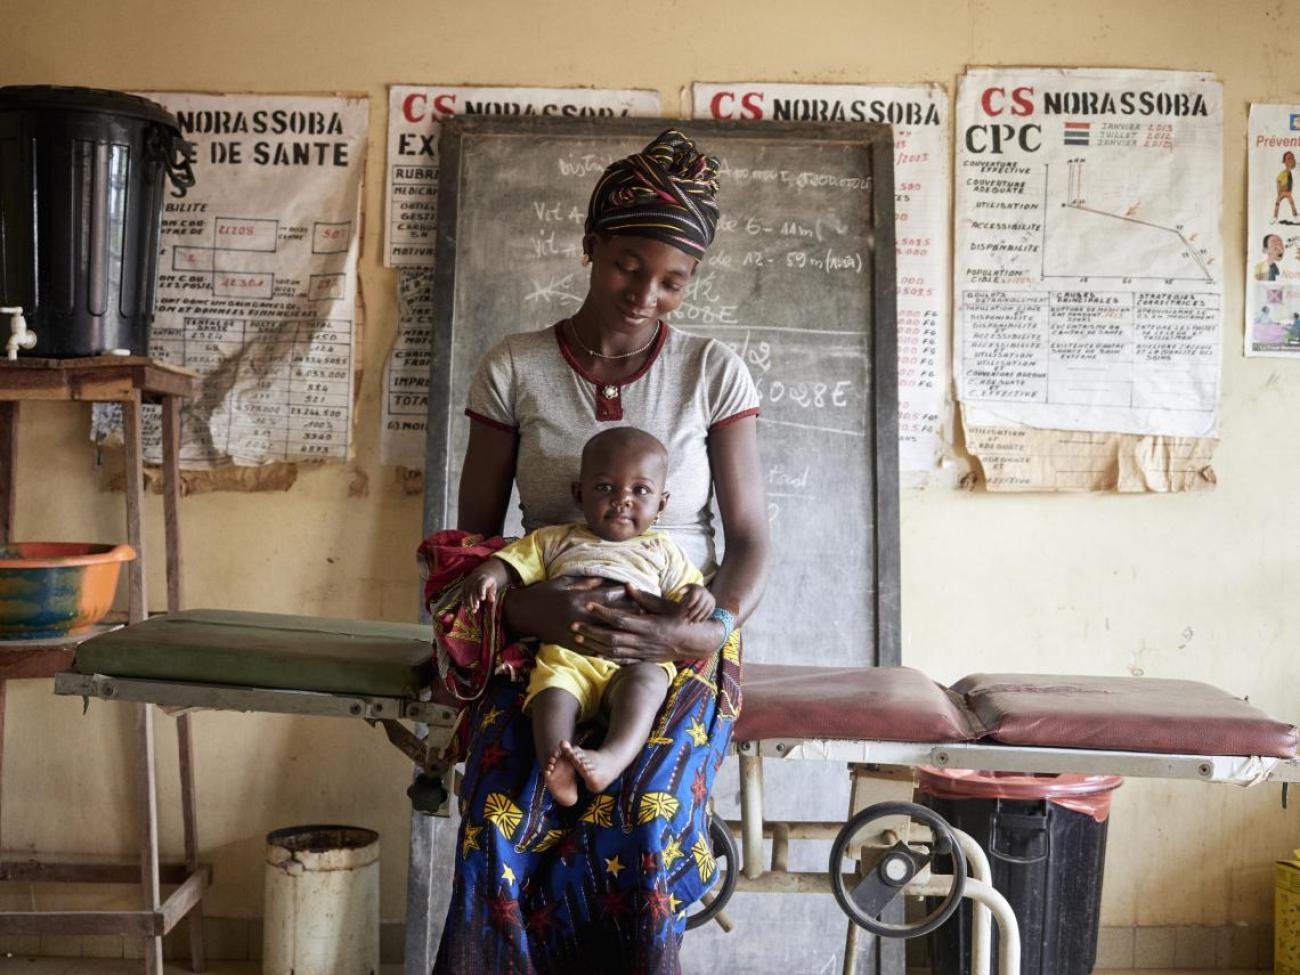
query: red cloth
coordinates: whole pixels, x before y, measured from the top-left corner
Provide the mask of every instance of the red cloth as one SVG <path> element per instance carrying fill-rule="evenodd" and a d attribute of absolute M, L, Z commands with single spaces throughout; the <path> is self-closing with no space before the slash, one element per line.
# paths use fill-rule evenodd
<path fill-rule="evenodd" d="M 427 567 L 423 598 L 433 621 L 434 651 L 438 682 L 451 698 L 463 704 L 479 699 L 493 674 L 505 670 L 518 674 L 532 668 L 534 652 L 531 647 L 510 639 L 506 632 L 501 611 L 503 600 L 499 597 L 493 605 L 484 604 L 476 615 L 461 602 L 460 585 L 466 575 L 508 542 L 498 535 L 490 538 L 457 530 L 442 530 L 430 536 L 419 546 L 418 553 Z M 464 754 L 468 731 L 461 720 L 447 754 L 453 760 L 459 760 Z"/>
<path fill-rule="evenodd" d="M 445 530 L 433 533 L 420 544 L 418 553 L 425 563 L 428 573 L 424 586 L 424 598 L 427 607 L 446 587 L 456 583 L 489 556 L 504 547 L 506 540 L 497 535 L 491 538 L 458 530 Z"/>

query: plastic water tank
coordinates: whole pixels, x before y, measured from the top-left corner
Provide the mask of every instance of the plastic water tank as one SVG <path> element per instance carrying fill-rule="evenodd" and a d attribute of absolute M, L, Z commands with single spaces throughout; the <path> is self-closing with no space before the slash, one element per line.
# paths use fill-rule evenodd
<path fill-rule="evenodd" d="M 180 196 L 193 181 L 187 151 L 176 118 L 161 106 L 144 98 L 114 91 L 50 86 L 0 86 L 0 306 L 21 306 L 38 343 L 24 355 L 38 357 L 80 357 L 120 350 L 147 356 L 153 312 L 164 182 L 167 176 Z"/>

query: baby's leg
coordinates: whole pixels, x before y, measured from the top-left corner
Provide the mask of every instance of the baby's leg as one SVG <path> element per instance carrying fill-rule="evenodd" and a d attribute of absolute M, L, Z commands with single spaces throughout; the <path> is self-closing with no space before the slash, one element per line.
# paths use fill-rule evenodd
<path fill-rule="evenodd" d="M 560 746 L 576 767 L 588 789 L 594 793 L 601 793 L 628 767 L 645 744 L 659 710 L 665 699 L 669 685 L 668 673 L 659 664 L 641 662 L 624 666 L 612 677 L 607 693 L 610 716 L 608 731 L 599 749 L 582 749 L 567 742 Z"/>
<path fill-rule="evenodd" d="M 532 717 L 534 739 L 538 765 L 542 768 L 545 784 L 557 803 L 564 806 L 573 806 L 578 800 L 578 791 L 575 767 L 561 752 L 561 744 L 570 742 L 574 736 L 580 707 L 578 700 L 565 689 L 551 687 L 538 692 L 529 703 Z"/>

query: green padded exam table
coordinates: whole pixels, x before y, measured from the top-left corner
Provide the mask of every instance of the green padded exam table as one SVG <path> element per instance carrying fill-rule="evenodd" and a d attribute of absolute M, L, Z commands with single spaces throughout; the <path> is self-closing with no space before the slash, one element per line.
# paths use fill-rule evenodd
<path fill-rule="evenodd" d="M 391 741 L 419 765 L 436 776 L 446 771 L 436 758 L 455 719 L 456 707 L 432 700 L 431 627 L 426 625 L 217 610 L 194 609 L 160 616 L 92 638 L 79 646 L 72 670 L 55 676 L 57 694 L 155 704 L 170 710 L 206 709 L 362 718 L 382 727 Z M 422 738 L 403 721 L 427 726 L 429 737 Z"/>

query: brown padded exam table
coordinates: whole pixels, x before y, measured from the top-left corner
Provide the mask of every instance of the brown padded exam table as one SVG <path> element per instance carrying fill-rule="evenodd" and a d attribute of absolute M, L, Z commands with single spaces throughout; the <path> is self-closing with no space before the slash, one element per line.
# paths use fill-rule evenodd
<path fill-rule="evenodd" d="M 741 780 L 741 820 L 730 827 L 741 835 L 743 859 L 717 819 L 714 845 L 726 869 L 710 903 L 692 922 L 713 917 L 730 926 L 721 908 L 732 890 L 833 891 L 850 920 L 844 971 L 856 963 L 861 929 L 887 937 L 911 937 L 944 921 L 965 896 L 975 902 L 975 975 L 989 972 L 990 912 L 1000 931 L 999 971 L 1019 971 L 1015 918 L 992 886 L 978 846 L 927 810 L 909 805 L 916 766 L 1045 773 L 1102 773 L 1243 785 L 1300 781 L 1296 729 L 1213 687 L 1191 681 L 1108 677 L 974 674 L 946 689 L 910 667 L 840 668 L 748 664 L 744 674 L 744 703 L 735 733 Z M 382 726 L 389 738 L 431 776 L 447 772 L 436 757 L 456 717 L 455 708 L 430 698 L 430 631 L 428 626 L 194 609 L 155 618 L 90 639 L 80 646 L 73 670 L 56 676 L 55 693 L 184 708 L 286 713 L 360 718 Z M 826 823 L 764 821 L 762 809 L 763 761 L 839 761 L 849 765 L 853 784 L 849 821 Z M 830 867 L 824 875 L 786 870 L 790 839 L 835 839 Z M 899 924 L 900 894 L 937 896 L 943 903 L 918 923 Z M 949 877 L 932 872 L 930 859 L 948 853 L 960 864 Z M 423 740 L 405 722 L 428 727 Z"/>

